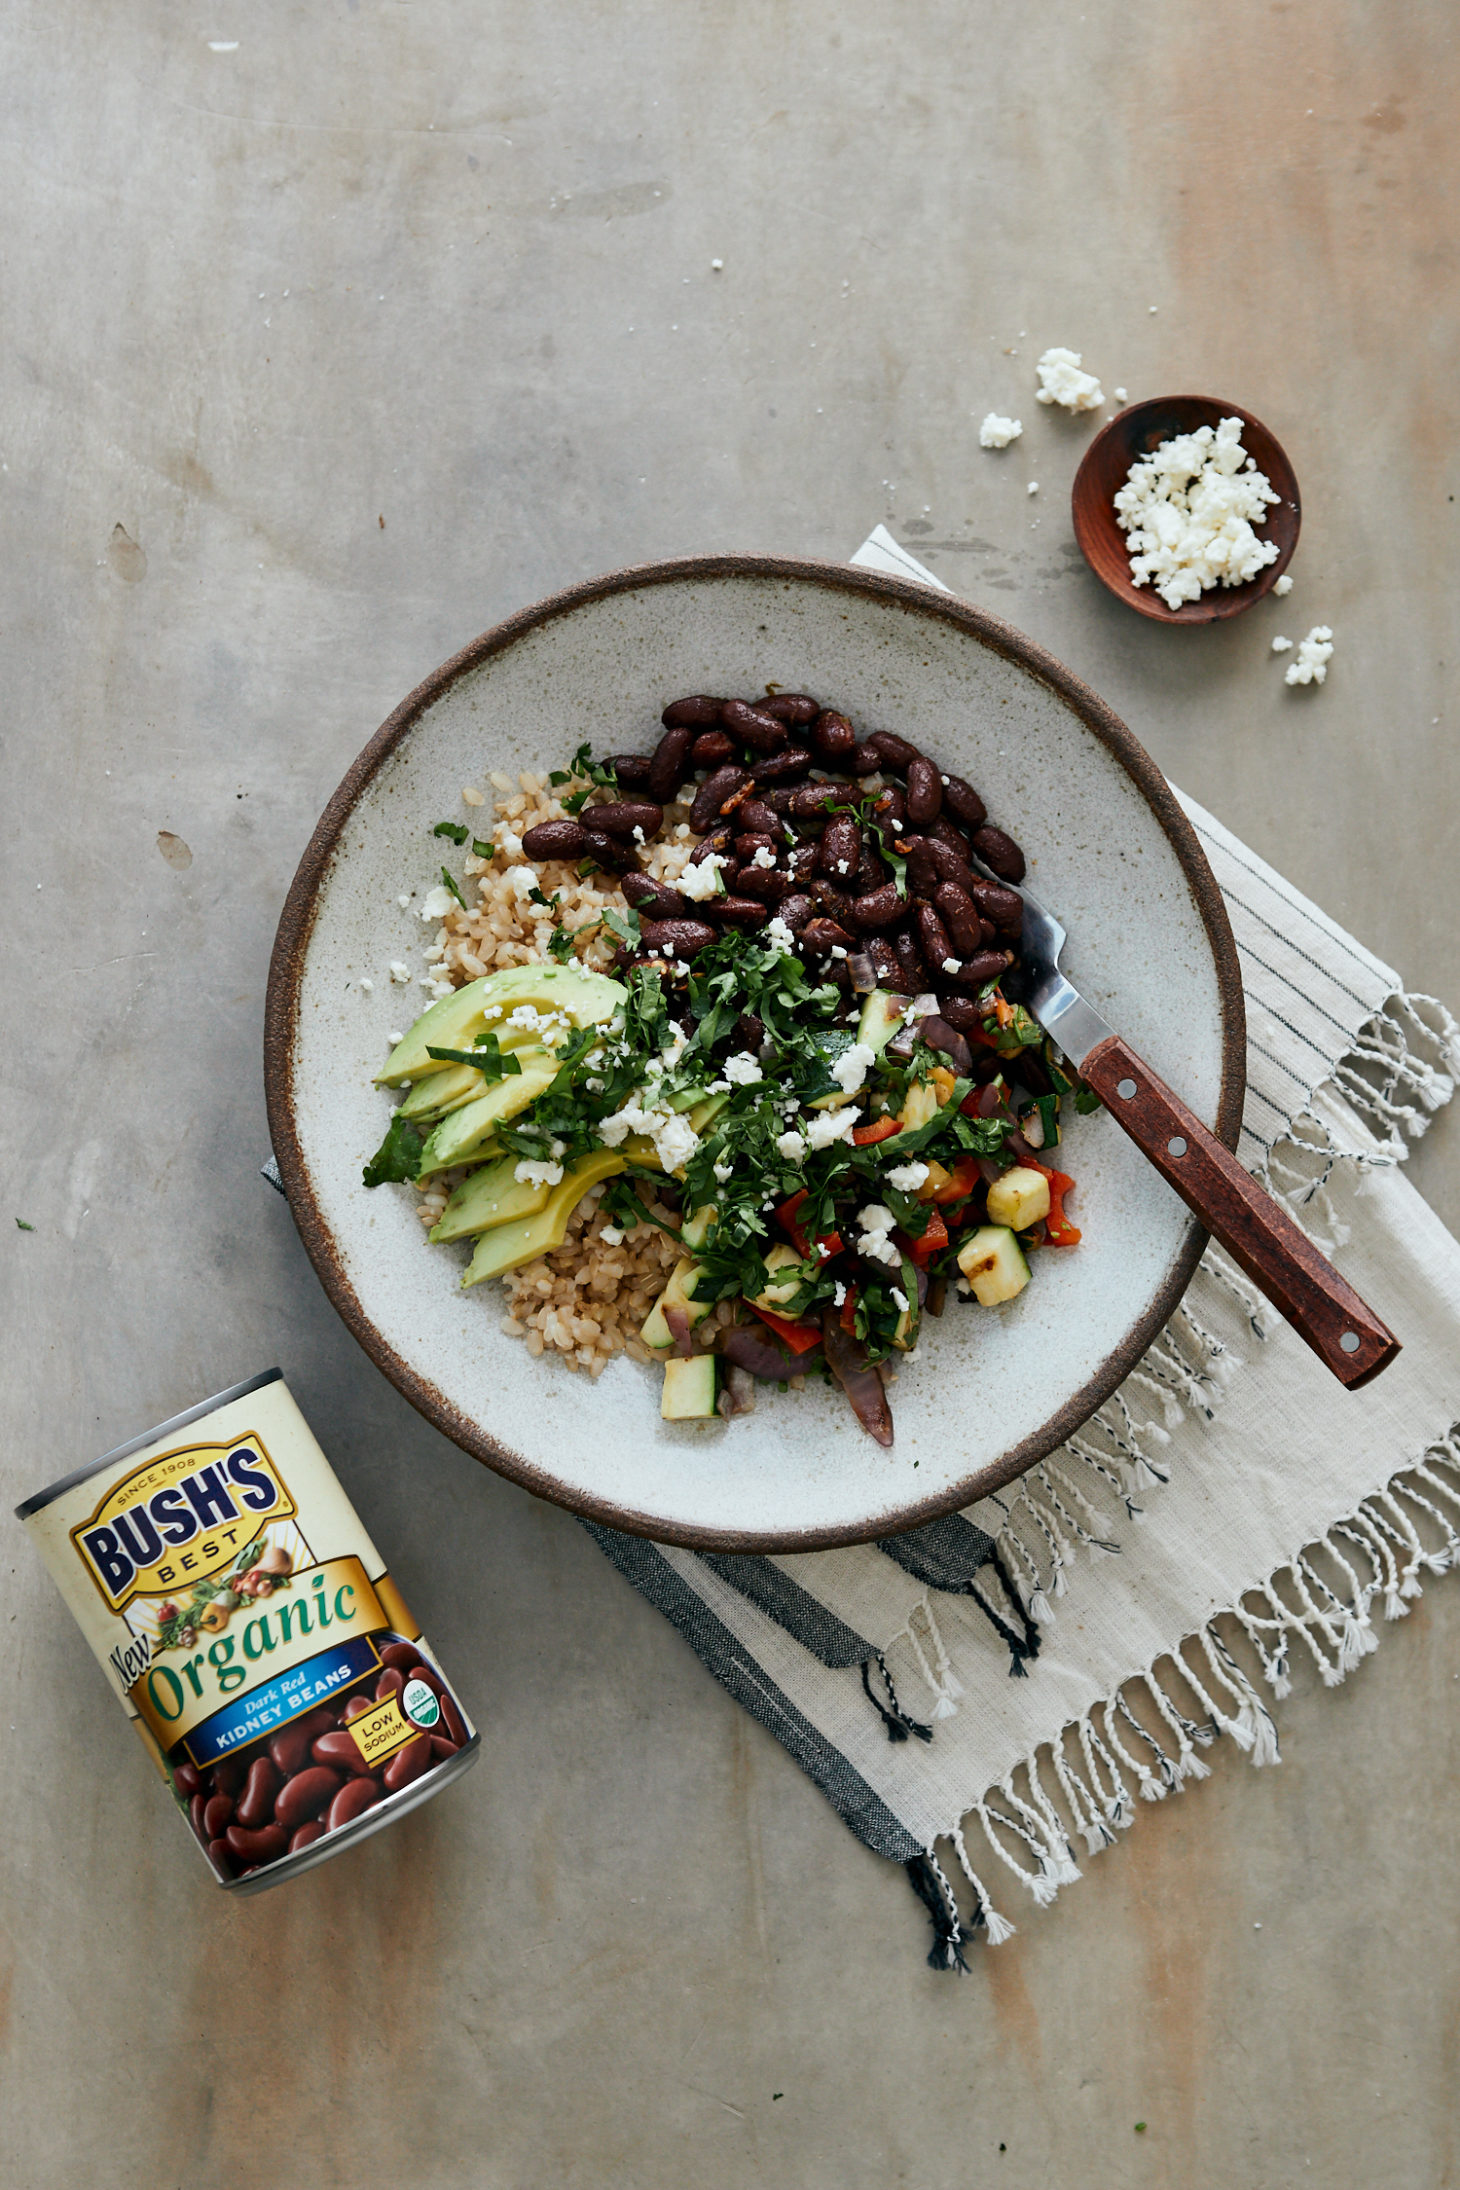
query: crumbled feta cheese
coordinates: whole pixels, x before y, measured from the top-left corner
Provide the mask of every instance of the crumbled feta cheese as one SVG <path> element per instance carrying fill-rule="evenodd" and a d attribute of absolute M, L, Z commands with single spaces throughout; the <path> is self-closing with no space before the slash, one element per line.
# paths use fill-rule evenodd
<path fill-rule="evenodd" d="M 776 863 L 776 855 L 773 848 L 763 845 L 756 848 L 750 862 L 751 866 L 767 870 L 773 868 Z"/>
<path fill-rule="evenodd" d="M 906 1313 L 908 1309 L 908 1300 L 899 1287 L 894 1286 L 889 1289 L 891 1298 L 899 1313 Z"/>
<path fill-rule="evenodd" d="M 522 840 L 506 822 L 499 822 L 494 830 L 494 839 L 497 853 L 510 862 L 517 860 L 522 855 Z"/>
<path fill-rule="evenodd" d="M 1272 640 L 1271 651 L 1275 653 L 1281 653 L 1292 650 L 1294 644 L 1292 640 L 1283 636 L 1277 636 Z"/>
<path fill-rule="evenodd" d="M 847 1096 L 854 1094 L 864 1085 L 868 1071 L 876 1061 L 876 1051 L 866 1043 L 854 1042 L 829 1066 L 830 1076 Z"/>
<path fill-rule="evenodd" d="M 847 951 L 844 946 L 836 945 L 832 945 L 829 955 L 834 959 L 841 960 L 845 960 L 848 955 Z"/>
<path fill-rule="evenodd" d="M 1043 405 L 1057 404 L 1073 414 L 1101 407 L 1105 399 L 1097 377 L 1081 370 L 1082 354 L 1058 346 L 1046 351 L 1038 361 L 1037 369 L 1041 385 L 1036 398 Z"/>
<path fill-rule="evenodd" d="M 1292 589 L 1294 581 L 1291 575 L 1283 572 L 1274 582 L 1273 591 L 1276 596 L 1281 597 L 1286 596 Z"/>
<path fill-rule="evenodd" d="M 779 1135 L 775 1143 L 778 1153 L 788 1162 L 799 1163 L 807 1154 L 807 1142 L 801 1134 L 794 1130 L 788 1130 Z"/>
<path fill-rule="evenodd" d="M 1116 387 L 1114 391 L 1114 399 L 1117 404 L 1124 405 L 1128 399 L 1128 395 L 1127 390 L 1123 387 Z"/>
<path fill-rule="evenodd" d="M 1168 607 L 1175 609 L 1220 584 L 1228 588 L 1246 582 L 1275 560 L 1280 550 L 1276 541 L 1259 539 L 1253 528 L 1281 498 L 1241 445 L 1242 420 L 1229 418 L 1168 441 L 1134 464 L 1113 500 L 1118 525 L 1127 537 L 1133 584 L 1138 588 L 1151 582 Z"/>
<path fill-rule="evenodd" d="M 436 885 L 427 895 L 420 908 L 420 917 L 424 921 L 440 920 L 448 914 L 457 901 L 443 885 Z"/>
<path fill-rule="evenodd" d="M 866 1206 L 859 1212 L 855 1221 L 859 1229 L 855 1242 L 857 1249 L 864 1257 L 894 1268 L 900 1268 L 901 1256 L 889 1237 L 896 1225 L 894 1214 L 883 1205 L 874 1203 Z"/>
<path fill-rule="evenodd" d="M 780 915 L 771 917 L 764 932 L 769 943 L 778 950 L 789 953 L 793 951 L 795 940 L 794 935 Z"/>
<path fill-rule="evenodd" d="M 1026 491 L 1028 495 L 1032 496 L 1039 492 L 1039 484 L 1036 480 L 1028 483 Z"/>
<path fill-rule="evenodd" d="M 761 1066 L 753 1054 L 747 1050 L 729 1056 L 723 1067 L 724 1076 L 733 1085 L 753 1085 L 763 1078 Z"/>
<path fill-rule="evenodd" d="M 955 957 L 947 957 L 942 963 L 942 970 L 951 975 L 962 971 L 962 960 Z"/>
<path fill-rule="evenodd" d="M 1022 421 L 990 412 L 984 418 L 980 427 L 979 436 L 980 445 L 987 449 L 1002 449 L 1022 435 Z"/>
<path fill-rule="evenodd" d="M 731 1178 L 733 1170 L 733 1166 L 730 1162 L 722 1160 L 712 1166 L 713 1175 L 718 1183 L 724 1184 Z"/>
<path fill-rule="evenodd" d="M 847 1289 L 845 1283 L 838 1279 L 835 1283 L 833 1305 L 838 1308 L 842 1307 L 846 1301 Z"/>
<path fill-rule="evenodd" d="M 361 991 L 368 994 L 373 992 L 374 985 L 373 980 L 367 977 L 362 977 L 358 984 Z"/>
<path fill-rule="evenodd" d="M 397 899 L 398 906 L 402 909 L 409 909 L 412 901 L 411 893 L 401 893 Z"/>
<path fill-rule="evenodd" d="M 1326 681 L 1327 664 L 1333 653 L 1333 633 L 1329 626 L 1314 626 L 1305 638 L 1299 642 L 1295 660 L 1285 670 L 1284 682 L 1289 685 L 1316 683 L 1320 685 Z"/>
<path fill-rule="evenodd" d="M 603 1226 L 598 1236 L 603 1243 L 610 1246 L 616 1246 L 622 1243 L 625 1235 L 621 1229 L 613 1226 Z"/>
<path fill-rule="evenodd" d="M 851 864 L 849 860 L 845 859 L 841 859 L 836 862 L 836 870 L 839 875 L 847 875 L 851 870 Z"/>
<path fill-rule="evenodd" d="M 645 838 L 643 828 L 639 825 L 635 825 L 631 833 L 634 841 L 641 846 L 645 843 Z"/>
<path fill-rule="evenodd" d="M 688 864 L 678 877 L 675 885 L 682 894 L 693 901 L 701 902 L 721 893 L 720 872 L 725 863 L 721 855 L 709 852 L 698 862 Z"/>
<path fill-rule="evenodd" d="M 915 1159 L 907 1163 L 890 1167 L 884 1175 L 888 1184 L 897 1191 L 913 1193 L 925 1183 L 929 1175 L 929 1166 L 924 1162 Z"/>
<path fill-rule="evenodd" d="M 848 1141 L 861 1115 L 860 1106 L 850 1106 L 836 1111 L 812 1113 L 805 1128 L 808 1145 L 813 1150 L 823 1148 L 837 1141 Z"/>
<path fill-rule="evenodd" d="M 403 986 L 411 981 L 411 971 L 409 965 L 402 961 L 391 961 L 389 965 L 389 972 L 392 983 Z"/>
<path fill-rule="evenodd" d="M 554 1186 L 561 1183 L 564 1174 L 562 1162 L 542 1162 L 523 1160 L 515 1165 L 514 1178 L 517 1183 L 532 1185 Z"/>
<path fill-rule="evenodd" d="M 538 877 L 532 866 L 516 865 L 508 869 L 504 878 L 507 885 L 520 903 L 526 902 L 539 887 Z"/>
<path fill-rule="evenodd" d="M 387 1045 L 393 1048 L 399 1045 L 405 1037 L 402 1032 L 388 1032 L 385 1038 Z"/>

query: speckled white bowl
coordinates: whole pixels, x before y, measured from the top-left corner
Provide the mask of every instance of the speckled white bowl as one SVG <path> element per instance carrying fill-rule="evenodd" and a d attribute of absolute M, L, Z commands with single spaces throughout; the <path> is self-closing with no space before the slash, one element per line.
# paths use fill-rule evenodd
<path fill-rule="evenodd" d="M 994 819 L 1024 844 L 1032 885 L 1067 924 L 1072 978 L 1227 1143 L 1235 1144 L 1243 1086 L 1243 1017 L 1236 955 L 1218 891 L 1194 836 L 1151 759 L 1105 706 L 1033 643 L 975 608 L 916 586 L 844 566 L 716 557 L 621 572 L 571 589 L 486 634 L 429 677 L 380 728 L 331 799 L 300 865 L 278 929 L 267 1004 L 266 1069 L 272 1141 L 299 1230 L 331 1299 L 375 1362 L 424 1413 L 470 1453 L 538 1493 L 614 1526 L 705 1549 L 796 1550 L 864 1540 L 912 1527 L 1002 1486 L 1061 1442 L 1116 1387 L 1175 1307 L 1205 1240 L 1183 1206 L 1104 1115 L 1071 1122 L 1063 1159 L 1078 1181 L 1079 1249 L 1039 1255 L 1028 1291 L 996 1313 L 951 1303 L 893 1387 L 896 1445 L 887 1452 L 860 1431 L 839 1393 L 761 1391 L 756 1412 L 731 1423 L 661 1423 L 658 1372 L 618 1358 L 594 1384 L 499 1332 L 500 1288 L 457 1289 L 467 1250 L 429 1249 L 407 1193 L 362 1188 L 361 1163 L 380 1139 L 392 1103 L 371 1085 L 391 1028 L 405 1024 L 423 999 L 391 985 L 386 968 L 422 936 L 396 896 L 436 879 L 431 826 L 490 772 L 557 767 L 585 735 L 606 751 L 649 747 L 665 702 L 687 691 L 809 690 L 868 730 L 894 728 L 980 787 Z"/>

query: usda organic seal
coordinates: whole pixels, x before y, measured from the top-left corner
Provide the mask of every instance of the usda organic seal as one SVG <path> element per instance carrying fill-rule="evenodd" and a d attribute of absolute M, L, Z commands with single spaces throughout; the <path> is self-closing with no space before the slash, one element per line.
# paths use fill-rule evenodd
<path fill-rule="evenodd" d="M 437 1724 L 441 1714 L 438 1698 L 425 1682 L 417 1678 L 408 1681 L 402 1694 L 402 1702 L 406 1714 L 414 1724 L 423 1729 L 430 1729 Z"/>

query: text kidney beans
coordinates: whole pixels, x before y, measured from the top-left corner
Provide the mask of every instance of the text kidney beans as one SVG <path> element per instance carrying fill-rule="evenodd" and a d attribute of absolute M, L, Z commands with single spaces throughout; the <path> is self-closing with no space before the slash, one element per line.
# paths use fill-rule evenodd
<path fill-rule="evenodd" d="M 1016 884 L 1023 880 L 1026 870 L 1024 854 L 1015 840 L 1002 830 L 989 824 L 975 830 L 972 841 L 974 850 L 989 868 L 1005 882 Z"/>
<path fill-rule="evenodd" d="M 532 860 L 574 859 L 582 857 L 588 846 L 588 832 L 584 825 L 574 819 L 565 818 L 547 821 L 530 828 L 522 838 L 523 852 Z"/>
<path fill-rule="evenodd" d="M 908 763 L 906 781 L 906 808 L 909 825 L 924 827 L 937 818 L 943 804 L 943 787 L 939 772 L 932 762 L 918 754 Z"/>
<path fill-rule="evenodd" d="M 689 757 L 695 733 L 689 726 L 676 726 L 666 730 L 653 755 L 646 788 L 650 797 L 662 805 L 669 803 L 679 788 L 689 770 Z"/>
<path fill-rule="evenodd" d="M 731 798 L 751 782 L 749 772 L 737 766 L 727 765 L 717 770 L 698 787 L 691 807 L 690 828 L 697 835 L 704 834 Z"/>
<path fill-rule="evenodd" d="M 672 702 L 662 711 L 661 722 L 667 728 L 686 726 L 701 728 L 719 723 L 723 700 L 704 695 L 691 695 Z"/>
<path fill-rule="evenodd" d="M 726 700 L 721 711 L 721 720 L 730 735 L 759 753 L 772 754 L 780 751 L 787 743 L 787 732 L 785 724 L 762 710 L 738 700 Z"/>

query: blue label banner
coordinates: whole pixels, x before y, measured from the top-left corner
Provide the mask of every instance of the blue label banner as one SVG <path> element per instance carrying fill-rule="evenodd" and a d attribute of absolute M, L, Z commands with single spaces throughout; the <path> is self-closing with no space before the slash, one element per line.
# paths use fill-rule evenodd
<path fill-rule="evenodd" d="M 381 1663 L 372 1639 L 363 1636 L 339 1644 L 279 1674 L 274 1680 L 229 1704 L 192 1729 L 184 1744 L 191 1761 L 200 1769 L 274 1731 L 374 1669 Z"/>

